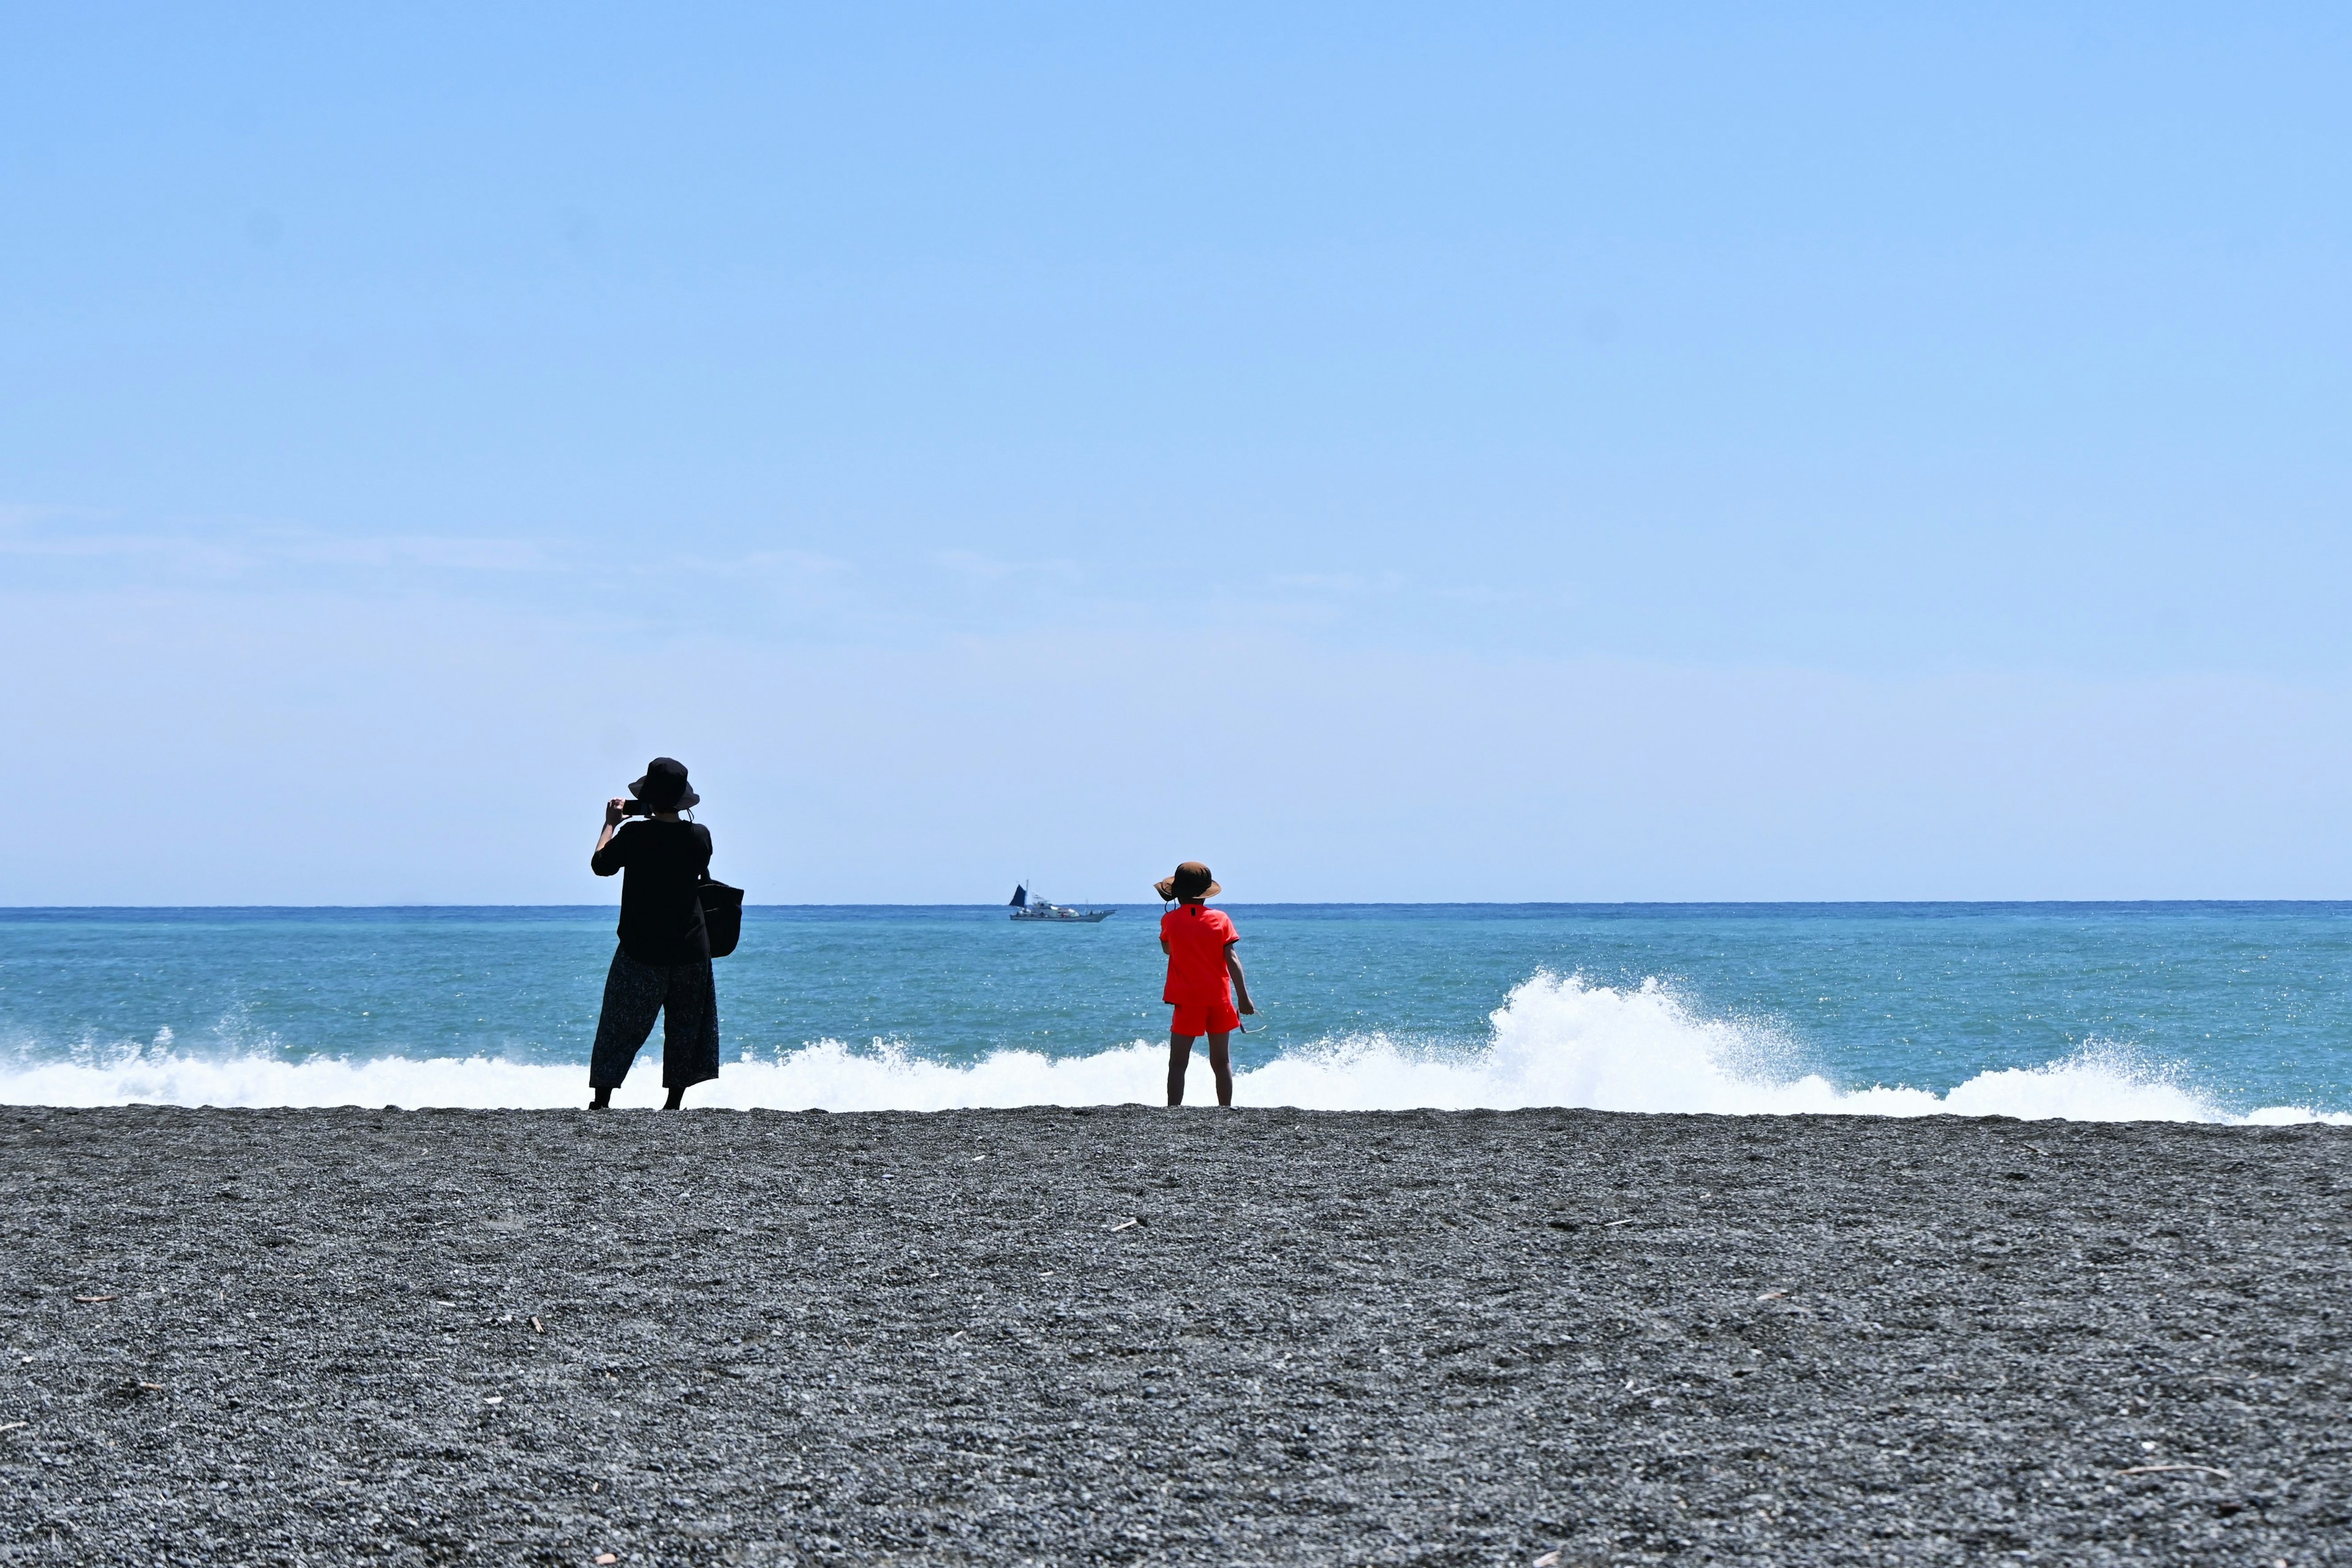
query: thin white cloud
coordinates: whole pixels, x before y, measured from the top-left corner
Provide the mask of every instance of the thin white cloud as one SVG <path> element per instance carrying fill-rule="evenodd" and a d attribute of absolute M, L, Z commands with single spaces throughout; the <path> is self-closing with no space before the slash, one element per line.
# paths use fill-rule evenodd
<path fill-rule="evenodd" d="M 1406 579 L 1401 572 L 1388 570 L 1370 574 L 1352 573 L 1278 574 L 1269 580 L 1274 587 L 1340 596 L 1352 597 L 1398 593 L 1405 586 Z"/>
<path fill-rule="evenodd" d="M 929 559 L 933 565 L 972 583 L 991 584 L 1019 581 L 1038 582 L 1075 586 L 1085 577 L 1078 563 L 1063 558 L 1036 561 L 1005 561 L 969 550 L 958 549 L 933 553 Z"/>
<path fill-rule="evenodd" d="M 534 541 L 509 538 L 419 535 L 363 536 L 353 538 L 291 531 L 261 536 L 265 548 L 274 542 L 287 560 L 331 564 L 383 567 L 412 565 L 453 571 L 509 573 L 545 572 L 561 568 L 547 548 Z"/>
<path fill-rule="evenodd" d="M 557 570 L 560 564 L 545 545 L 514 538 L 418 533 L 350 535 L 297 527 L 192 521 L 131 523 L 115 515 L 53 508 L 0 507 L 0 554 L 65 562 L 103 561 L 215 579 L 280 564 L 386 569 L 409 566 L 447 572 L 530 573 Z"/>

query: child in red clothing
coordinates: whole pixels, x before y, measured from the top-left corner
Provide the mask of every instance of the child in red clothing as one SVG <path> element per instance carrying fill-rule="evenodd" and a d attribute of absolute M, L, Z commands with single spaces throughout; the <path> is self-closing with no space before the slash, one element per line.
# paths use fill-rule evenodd
<path fill-rule="evenodd" d="M 1181 906 L 1162 914 L 1160 942 L 1170 961 L 1162 999 L 1175 1006 L 1171 1037 L 1171 1049 L 1167 1088 L 1170 1107 L 1182 1104 L 1184 1081 L 1193 1040 L 1206 1032 L 1219 1105 L 1230 1107 L 1234 1096 L 1228 1042 L 1242 1016 L 1255 1014 L 1243 968 L 1234 950 L 1238 939 L 1233 921 L 1222 911 L 1206 909 L 1204 900 L 1223 890 L 1204 864 L 1187 861 L 1155 887 L 1163 901 L 1175 900 Z"/>

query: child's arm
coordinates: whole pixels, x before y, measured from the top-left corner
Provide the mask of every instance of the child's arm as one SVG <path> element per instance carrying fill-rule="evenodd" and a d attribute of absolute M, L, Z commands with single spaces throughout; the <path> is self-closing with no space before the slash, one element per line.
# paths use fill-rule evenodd
<path fill-rule="evenodd" d="M 1237 1010 L 1242 1015 L 1254 1015 L 1255 1011 L 1248 992 L 1245 975 L 1234 943 L 1228 943 L 1225 948 L 1226 967 L 1235 988 Z"/>

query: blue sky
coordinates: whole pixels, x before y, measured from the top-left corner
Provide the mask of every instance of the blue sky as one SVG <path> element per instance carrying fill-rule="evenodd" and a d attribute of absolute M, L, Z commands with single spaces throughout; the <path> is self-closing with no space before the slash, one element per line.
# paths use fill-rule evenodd
<path fill-rule="evenodd" d="M 18 7 L 0 26 L 0 708 L 19 784 L 64 798 L 0 868 L 0 902 L 585 901 L 596 804 L 659 750 L 694 766 L 730 879 L 775 901 L 983 900 L 1028 874 L 1055 896 L 1134 899 L 1177 858 L 1210 859 L 1238 900 L 2339 896 L 2352 890 L 2348 795 L 2352 204 L 2352 22 L 2330 7 L 1187 7 L 606 8 Z"/>

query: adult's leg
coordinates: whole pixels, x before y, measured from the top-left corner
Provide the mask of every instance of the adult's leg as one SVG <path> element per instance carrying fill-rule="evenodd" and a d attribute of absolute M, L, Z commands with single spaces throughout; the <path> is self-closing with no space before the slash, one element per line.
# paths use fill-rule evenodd
<path fill-rule="evenodd" d="M 1170 1064 L 1167 1081 L 1167 1104 L 1171 1107 L 1182 1105 L 1186 1073 L 1194 1037 L 1171 1032 Z"/>
<path fill-rule="evenodd" d="M 590 1079 L 594 1095 L 591 1109 L 608 1107 L 612 1089 L 623 1082 L 662 1006 L 667 985 L 665 971 L 630 959 L 625 951 L 616 950 L 607 978 L 596 1037 L 592 1050 Z"/>
<path fill-rule="evenodd" d="M 719 1071 L 719 1038 L 711 963 L 706 959 L 670 968 L 664 1007 L 664 1081 L 668 1092 L 664 1109 L 679 1110 L 686 1088 L 717 1078 Z"/>
<path fill-rule="evenodd" d="M 1210 1059 L 1215 1082 L 1219 1106 L 1229 1107 L 1233 1104 L 1233 1081 L 1229 1050 L 1230 1032 L 1216 1032 L 1209 1034 Z"/>

